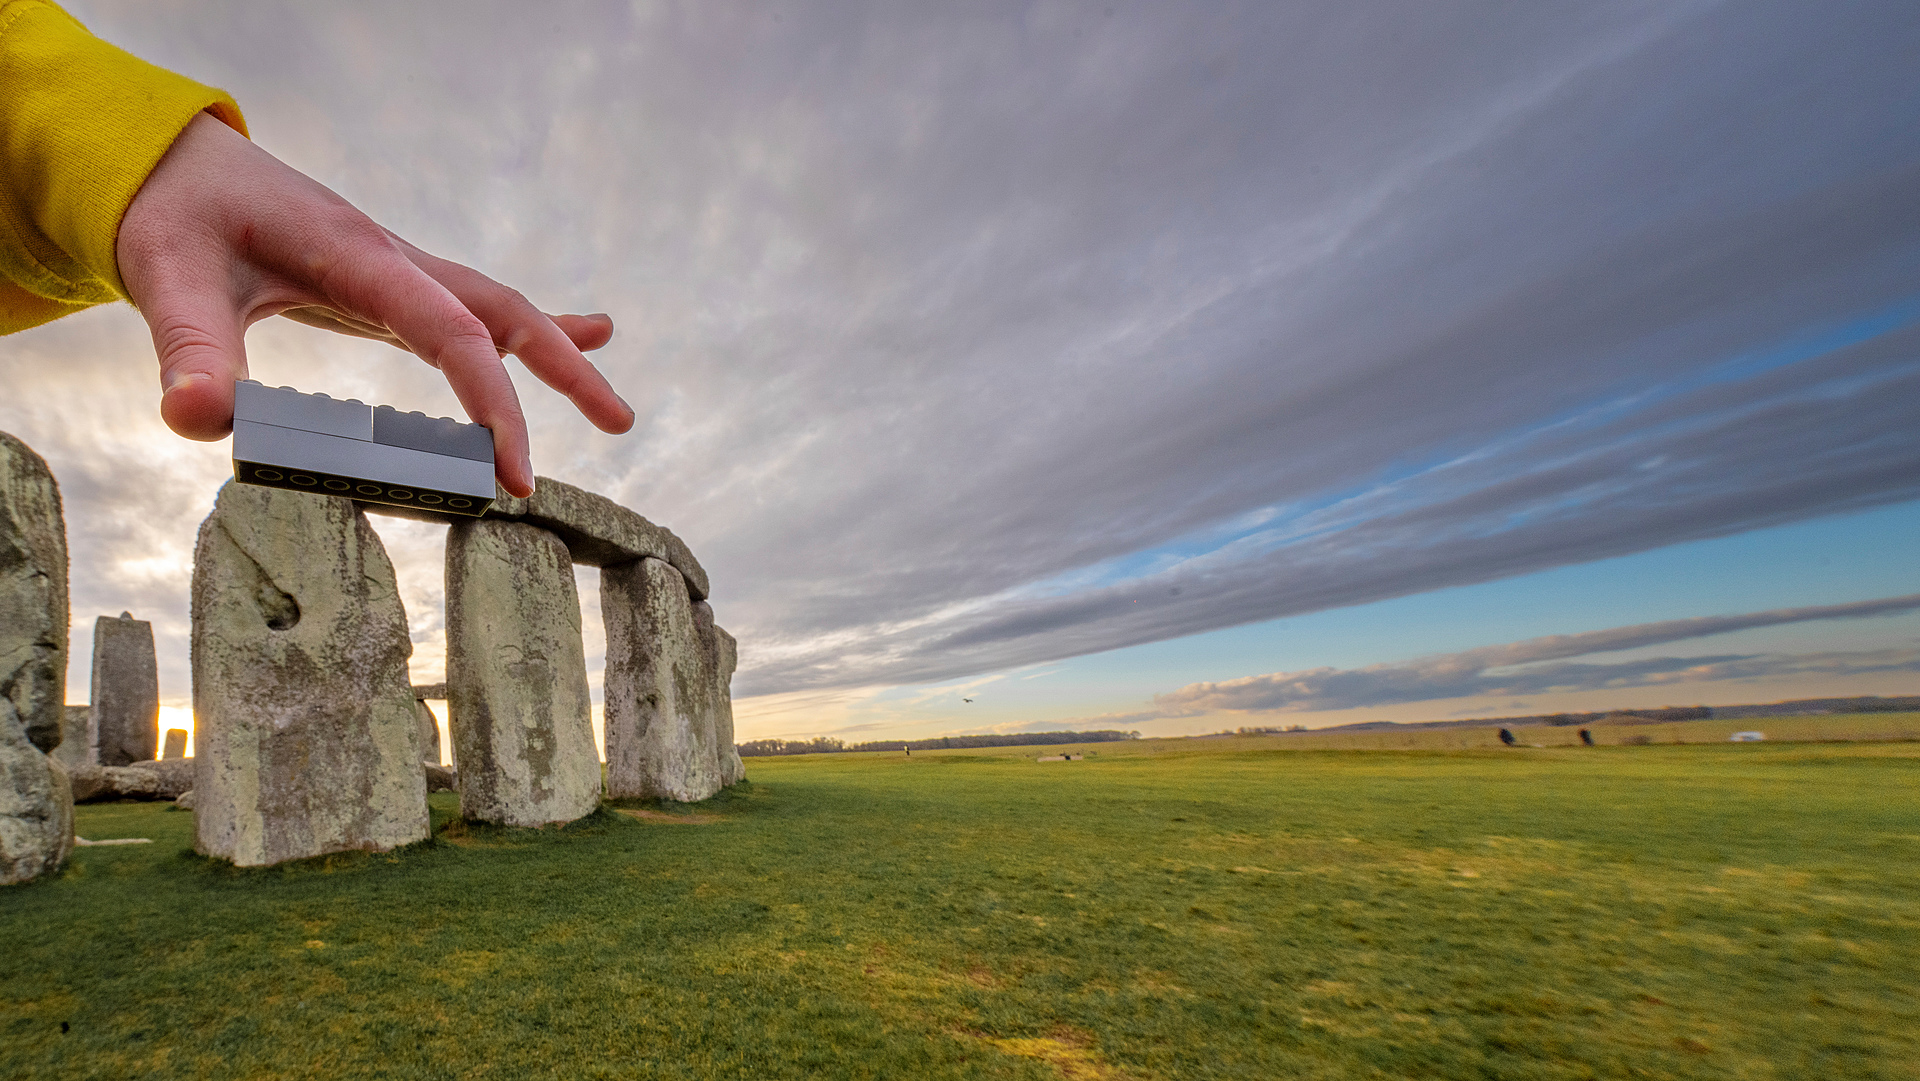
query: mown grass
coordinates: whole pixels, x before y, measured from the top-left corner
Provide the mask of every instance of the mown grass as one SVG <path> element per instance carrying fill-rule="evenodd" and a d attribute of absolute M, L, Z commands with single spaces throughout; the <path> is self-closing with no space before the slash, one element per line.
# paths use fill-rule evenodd
<path fill-rule="evenodd" d="M 1430 752 L 1252 751 L 1196 740 L 1186 748 L 1045 763 L 1007 755 L 839 755 L 750 761 L 751 784 L 695 808 L 654 806 L 645 820 L 610 810 L 565 830 L 521 832 L 456 826 L 407 851 L 240 872 L 189 854 L 190 816 L 158 804 L 82 807 L 84 836 L 152 836 L 154 845 L 81 849 L 61 878 L 0 893 L 0 1077 L 785 1078 L 1920 1078 L 1920 745 L 1812 744 Z M 435 797 L 437 825 L 453 817 L 445 795 Z"/>

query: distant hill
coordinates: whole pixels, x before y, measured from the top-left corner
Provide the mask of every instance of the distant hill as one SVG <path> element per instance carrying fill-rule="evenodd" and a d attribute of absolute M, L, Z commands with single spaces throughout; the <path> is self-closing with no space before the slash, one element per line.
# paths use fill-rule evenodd
<path fill-rule="evenodd" d="M 1601 712 L 1511 716 L 1420 722 L 1370 721 L 1292 733 L 1272 729 L 1242 730 L 1276 735 L 1391 730 L 1495 727 L 1629 725 L 1712 719 L 1736 719 L 1833 713 L 1920 712 L 1920 696 L 1862 696 L 1856 697 L 1795 700 L 1764 704 L 1646 708 Z"/>
<path fill-rule="evenodd" d="M 1798 700 L 1771 704 L 1713 707 L 1712 714 L 1715 718 L 1726 719 L 1830 713 L 1867 713 L 1920 711 L 1920 696 L 1900 696 L 1892 697 L 1864 696 L 1860 697 Z"/>
<path fill-rule="evenodd" d="M 838 739 L 828 737 L 791 741 L 776 739 L 753 740 L 736 746 L 741 757 L 822 753 L 916 750 L 955 749 L 1113 742 L 1140 738 L 1140 732 L 1102 730 L 1098 731 L 1059 731 L 953 736 L 914 740 L 889 740 L 862 742 L 849 745 Z"/>
<path fill-rule="evenodd" d="M 1322 735 L 1327 733 L 1497 727 L 1631 725 L 1645 725 L 1709 719 L 1739 719 L 1833 713 L 1920 712 L 1920 696 L 1861 696 L 1784 701 L 1775 703 L 1726 706 L 1673 706 L 1600 712 L 1510 716 L 1416 722 L 1370 721 L 1308 730 L 1295 725 L 1283 728 L 1245 728 L 1208 735 Z M 966 735 L 914 740 L 883 740 L 849 744 L 829 736 L 802 740 L 763 739 L 738 744 L 742 757 L 822 753 L 888 751 L 954 749 L 1109 742 L 1141 738 L 1139 732 L 1105 730 Z"/>

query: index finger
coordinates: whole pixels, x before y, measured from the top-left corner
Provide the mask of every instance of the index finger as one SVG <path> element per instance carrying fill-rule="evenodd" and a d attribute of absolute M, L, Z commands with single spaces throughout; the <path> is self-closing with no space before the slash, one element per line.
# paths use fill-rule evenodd
<path fill-rule="evenodd" d="M 387 326 L 407 349 L 441 371 L 471 420 L 493 431 L 496 475 L 507 492 L 521 498 L 532 494 L 534 483 L 526 425 L 520 402 L 486 325 L 462 304 L 452 293 L 402 254 L 383 233 L 379 251 L 336 262 L 326 277 L 326 291 L 352 315 Z"/>
<path fill-rule="evenodd" d="M 519 293 L 466 266 L 436 257 L 395 238 L 407 255 L 485 325 L 495 346 L 518 357 L 535 376 L 570 400 L 581 413 L 602 430 L 614 434 L 624 433 L 634 424 L 634 411 L 613 389 L 604 375 L 586 358 L 575 340 L 575 333 L 595 344 L 603 344 L 612 331 L 611 320 L 604 317 L 565 317 L 574 333 L 569 333 Z"/>

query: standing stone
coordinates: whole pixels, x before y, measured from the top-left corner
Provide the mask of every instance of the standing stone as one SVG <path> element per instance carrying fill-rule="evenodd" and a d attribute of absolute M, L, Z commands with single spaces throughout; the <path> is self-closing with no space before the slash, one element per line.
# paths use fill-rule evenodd
<path fill-rule="evenodd" d="M 69 856 L 73 846 L 73 804 L 71 788 L 64 768 L 31 743 L 11 700 L 0 698 L 0 886 L 32 880 L 57 870 Z"/>
<path fill-rule="evenodd" d="M 607 642 L 605 673 L 605 714 L 609 796 L 616 798 L 663 798 L 686 802 L 706 799 L 744 775 L 733 745 L 729 683 L 734 662 L 734 639 L 713 625 L 711 610 L 703 603 L 695 604 L 680 573 L 663 561 L 649 558 L 602 570 L 601 595 Z"/>
<path fill-rule="evenodd" d="M 593 738 L 579 603 L 568 548 L 555 534 L 518 522 L 481 520 L 456 524 L 449 531 L 446 548 L 447 694 L 450 730 L 464 818 L 515 826 L 537 826 L 574 821 L 597 809 L 601 793 L 599 758 Z"/>
<path fill-rule="evenodd" d="M 441 757 L 441 749 L 438 722 L 435 716 L 424 700 L 416 699 L 415 704 L 417 722 L 420 732 L 422 761 L 437 764 Z"/>
<path fill-rule="evenodd" d="M 711 674 L 711 687 L 717 703 L 715 729 L 723 786 L 732 786 L 745 778 L 745 770 L 735 739 L 730 690 L 731 679 L 737 666 L 737 643 L 732 635 L 714 624 L 711 608 L 705 601 L 694 605 L 696 626 L 710 628 L 715 644 L 715 667 Z"/>
<path fill-rule="evenodd" d="M 161 760 L 177 760 L 186 758 L 186 747 L 189 734 L 187 730 L 175 728 L 166 730 L 163 750 L 161 756 Z"/>
<path fill-rule="evenodd" d="M 91 707 L 87 705 L 66 705 L 63 712 L 64 717 L 63 736 L 57 747 L 47 753 L 71 775 L 78 769 L 94 764 L 91 731 Z"/>
<path fill-rule="evenodd" d="M 427 700 L 447 700 L 447 684 L 442 682 L 433 684 L 416 684 L 412 688 L 421 727 L 423 762 L 437 765 L 441 761 L 442 747 L 439 722 L 432 710 L 425 704 Z M 431 791 L 432 780 L 429 776 L 429 786 Z"/>
<path fill-rule="evenodd" d="M 117 618 L 101 616 L 96 619 L 93 644 L 91 709 L 96 761 L 105 766 L 124 766 L 134 762 L 155 760 L 159 743 L 158 718 L 159 700 L 155 648 L 151 625 L 124 612 Z"/>
<path fill-rule="evenodd" d="M 192 670 L 197 733 L 194 776 L 196 849 L 250 867 L 350 850 L 385 850 L 427 838 L 429 826 L 417 723 L 407 675 L 411 644 L 391 562 L 365 517 L 346 499 L 228 483 L 199 533 L 193 578 Z"/>
<path fill-rule="evenodd" d="M 547 477 L 537 477 L 534 495 L 524 498 L 509 496 L 501 489 L 486 518 L 520 520 L 555 533 L 568 546 L 573 562 L 603 568 L 627 564 L 642 558 L 658 558 L 679 570 L 695 600 L 704 600 L 710 594 L 707 574 L 680 538 L 611 499 Z"/>
<path fill-rule="evenodd" d="M 68 630 L 68 559 L 60 493 L 44 460 L 14 436 L 0 431 L 0 696 L 5 698 L 31 746 L 44 753 L 58 747 L 63 733 Z"/>

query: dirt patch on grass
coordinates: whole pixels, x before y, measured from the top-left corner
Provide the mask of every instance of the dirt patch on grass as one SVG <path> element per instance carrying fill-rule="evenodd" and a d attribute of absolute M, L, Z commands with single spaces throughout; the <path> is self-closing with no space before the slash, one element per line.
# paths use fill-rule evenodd
<path fill-rule="evenodd" d="M 1065 1081 L 1126 1081 L 1133 1076 L 1109 1063 L 1101 1056 L 1091 1034 L 1061 1025 L 1044 1037 L 998 1038 L 981 1033 L 962 1029 L 953 1031 L 961 1039 L 989 1044 L 1005 1054 L 1038 1060 L 1049 1066 Z"/>
<path fill-rule="evenodd" d="M 618 813 L 643 821 L 659 823 L 693 825 L 706 825 L 726 821 L 725 816 L 703 813 L 674 814 L 655 810 L 619 808 Z"/>

